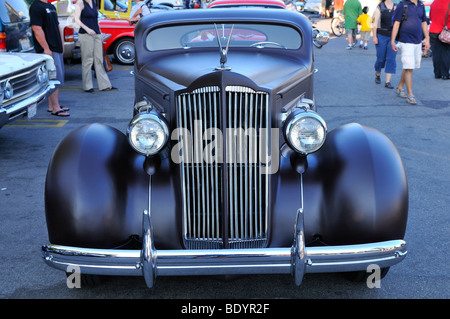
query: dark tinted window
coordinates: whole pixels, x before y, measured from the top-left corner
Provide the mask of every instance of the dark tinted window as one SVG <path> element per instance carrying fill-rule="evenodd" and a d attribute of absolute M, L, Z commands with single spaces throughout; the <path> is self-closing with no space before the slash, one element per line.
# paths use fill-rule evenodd
<path fill-rule="evenodd" d="M 188 49 L 192 47 L 218 47 L 220 41 L 222 46 L 225 47 L 229 41 L 229 47 L 244 47 L 259 46 L 271 48 L 290 49 L 295 50 L 300 48 L 302 41 L 300 33 L 292 27 L 282 25 L 258 23 L 239 23 L 217 24 L 212 23 L 208 24 L 191 24 L 162 27 L 151 31 L 146 39 L 146 46 L 150 51 L 154 51 L 183 48 Z"/>

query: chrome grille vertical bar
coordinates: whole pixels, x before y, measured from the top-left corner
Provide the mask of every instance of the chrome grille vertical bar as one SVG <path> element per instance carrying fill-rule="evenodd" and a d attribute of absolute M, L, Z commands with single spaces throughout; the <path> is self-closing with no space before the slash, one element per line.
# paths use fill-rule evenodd
<path fill-rule="evenodd" d="M 270 96 L 266 95 L 265 100 L 265 114 L 267 134 L 266 135 L 266 144 L 267 152 L 266 150 L 267 158 L 266 164 L 267 170 L 265 177 L 265 226 L 264 233 L 267 234 L 268 228 L 268 224 L 269 202 L 269 171 L 268 166 L 270 165 L 268 160 L 269 152 L 271 153 L 270 135 L 270 131 L 271 125 L 270 126 L 269 105 L 269 97 Z"/>
<path fill-rule="evenodd" d="M 252 180 L 254 167 L 253 151 L 254 143 L 253 138 L 254 140 L 254 134 L 253 115 L 253 110 L 255 106 L 253 100 L 254 94 L 251 94 L 249 98 L 249 119 L 248 128 L 249 132 L 248 153 L 248 160 L 249 174 L 248 178 L 249 184 L 248 189 L 249 187 L 249 196 L 247 200 L 247 203 L 249 207 L 250 220 L 249 227 L 249 234 L 250 238 L 254 238 L 253 228 L 254 220 L 257 217 L 253 209 L 252 202 L 252 197 L 254 193 Z"/>
<path fill-rule="evenodd" d="M 220 234 L 221 224 L 219 216 L 220 208 L 219 210 L 220 203 L 219 192 L 220 178 L 219 180 L 220 174 L 218 168 L 220 164 L 216 162 L 214 166 L 215 172 L 215 194 L 216 202 L 215 200 L 216 220 L 216 238 L 220 238 Z M 219 93 L 214 92 L 214 127 L 217 133 L 219 129 L 219 106 L 217 102 L 220 97 Z M 216 159 L 219 159 L 219 145 L 217 139 L 218 135 L 216 133 L 215 145 Z"/>

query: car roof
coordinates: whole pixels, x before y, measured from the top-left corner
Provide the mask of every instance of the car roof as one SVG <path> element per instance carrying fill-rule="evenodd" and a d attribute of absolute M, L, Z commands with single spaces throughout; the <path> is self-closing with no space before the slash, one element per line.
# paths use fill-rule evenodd
<path fill-rule="evenodd" d="M 282 8 L 286 8 L 286 6 L 284 2 L 280 0 L 215 0 L 208 5 L 208 8 L 231 7 L 248 6 L 263 7 Z"/>
<path fill-rule="evenodd" d="M 260 22 L 273 23 L 277 23 L 295 25 L 302 28 L 310 28 L 310 23 L 302 14 L 288 10 L 284 10 L 267 8 L 262 10 L 251 10 L 244 8 L 236 7 L 238 8 L 225 8 L 218 10 L 207 9 L 199 10 L 173 10 L 156 14 L 145 15 L 136 26 L 135 34 L 149 28 L 159 27 L 165 25 L 199 23 L 212 23 L 214 22 L 221 23 L 221 21 L 249 22 L 262 23 Z"/>

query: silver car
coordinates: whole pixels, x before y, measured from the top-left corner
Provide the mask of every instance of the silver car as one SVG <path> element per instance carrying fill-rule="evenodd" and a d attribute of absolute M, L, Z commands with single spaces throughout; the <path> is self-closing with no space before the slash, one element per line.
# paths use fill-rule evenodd
<path fill-rule="evenodd" d="M 23 117 L 30 119 L 36 115 L 37 105 L 45 99 L 48 95 L 52 93 L 59 81 L 56 80 L 56 71 L 53 59 L 48 55 L 32 53 L 0 53 L 0 128 L 6 124 Z"/>

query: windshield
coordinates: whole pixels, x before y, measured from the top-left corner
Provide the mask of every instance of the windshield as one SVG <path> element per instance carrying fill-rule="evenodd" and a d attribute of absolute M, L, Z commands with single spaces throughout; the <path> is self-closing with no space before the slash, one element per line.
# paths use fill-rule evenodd
<path fill-rule="evenodd" d="M 16 22 L 29 21 L 29 10 L 27 4 L 22 0 L 0 0 L 0 17 L 3 23 L 7 23 Z"/>
<path fill-rule="evenodd" d="M 165 50 L 182 48 L 187 49 L 197 47 L 219 47 L 226 48 L 229 42 L 229 47 L 239 47 L 278 48 L 295 50 L 300 48 L 301 44 L 301 36 L 299 32 L 293 28 L 288 26 L 268 24 L 245 24 L 241 23 L 233 24 L 218 24 L 210 23 L 208 24 L 181 25 L 166 27 L 162 27 L 151 31 L 147 37 L 146 42 L 147 48 L 151 51 Z"/>

